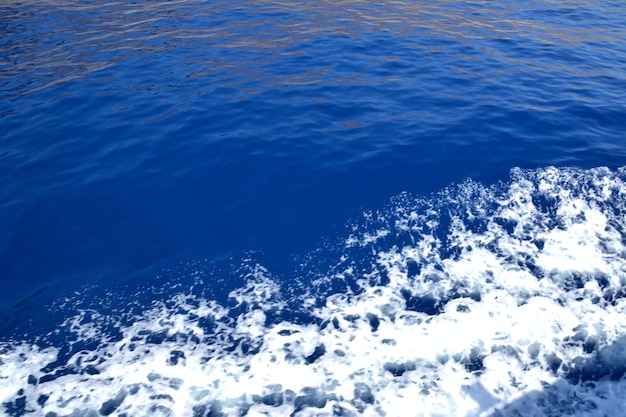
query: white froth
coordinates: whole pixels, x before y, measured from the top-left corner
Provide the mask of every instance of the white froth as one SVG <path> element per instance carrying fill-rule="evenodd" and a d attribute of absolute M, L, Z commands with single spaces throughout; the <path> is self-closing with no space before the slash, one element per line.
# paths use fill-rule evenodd
<path fill-rule="evenodd" d="M 318 278 L 301 300 L 302 310 L 310 319 L 305 325 L 289 319 L 269 320 L 287 310 L 286 291 L 260 265 L 250 273 L 246 284 L 230 293 L 231 307 L 188 294 L 179 294 L 163 303 L 158 302 L 126 325 L 118 324 L 120 335 L 111 339 L 103 333 L 104 313 L 83 309 L 61 326 L 80 342 L 95 341 L 98 347 L 74 352 L 56 367 L 51 365 L 61 353 L 57 348 L 42 349 L 24 342 L 0 344 L 0 402 L 8 416 L 31 410 L 37 415 L 55 415 L 288 416 L 355 415 L 372 416 L 527 416 L 568 415 L 585 416 L 626 415 L 626 378 L 609 373 L 626 369 L 626 323 L 624 223 L 624 184 L 620 176 L 605 169 L 586 171 L 549 169 L 530 172 L 515 171 L 513 181 L 505 188 L 485 188 L 471 182 L 457 192 L 446 191 L 439 200 L 409 202 L 405 196 L 386 214 L 368 214 L 372 226 L 361 232 L 356 226 L 344 244 L 351 250 L 362 250 L 366 265 L 358 267 L 349 256 L 340 251 L 328 279 L 356 280 L 361 291 L 329 294 L 325 300 L 316 299 L 315 289 L 325 278 Z M 440 217 L 449 212 L 449 227 L 442 231 Z M 387 243 L 395 236 L 409 236 L 397 242 Z"/>

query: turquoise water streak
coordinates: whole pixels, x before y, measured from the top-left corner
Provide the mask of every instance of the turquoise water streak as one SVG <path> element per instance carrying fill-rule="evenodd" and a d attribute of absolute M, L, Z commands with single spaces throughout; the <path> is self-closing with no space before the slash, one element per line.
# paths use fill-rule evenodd
<path fill-rule="evenodd" d="M 401 398 L 414 398 L 423 408 L 405 415 L 595 415 L 626 413 L 610 400 L 622 394 L 624 365 L 613 351 L 621 349 L 626 328 L 609 317 L 624 318 L 624 253 L 623 168 L 626 164 L 626 12 L 621 2 L 491 2 L 225 1 L 53 2 L 31 0 L 0 4 L 0 398 L 0 410 L 8 415 L 219 415 L 404 415 Z M 350 356 L 346 337 L 359 340 L 372 357 Z M 99 397 L 79 390 L 77 381 L 102 393 Z M 232 377 L 249 385 L 221 389 Z M 456 342 L 442 336 L 472 329 Z M 551 394 L 563 401 L 553 409 L 546 405 Z M 564 412 L 574 396 L 585 404 Z M 264 380 L 259 370 L 278 366 Z M 308 386 L 288 375 L 307 375 Z M 552 314 L 553 319 L 535 328 L 531 325 Z M 282 337 L 292 350 L 283 353 Z"/>

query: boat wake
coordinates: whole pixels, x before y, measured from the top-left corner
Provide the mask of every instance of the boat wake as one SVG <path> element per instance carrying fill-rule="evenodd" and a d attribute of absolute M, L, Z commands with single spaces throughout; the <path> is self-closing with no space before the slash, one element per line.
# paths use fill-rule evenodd
<path fill-rule="evenodd" d="M 201 289 L 229 282 L 203 271 L 187 271 L 194 279 L 190 286 L 174 285 L 148 302 L 118 304 L 114 288 L 106 299 L 88 306 L 72 298 L 57 301 L 51 308 L 66 316 L 55 329 L 34 339 L 5 341 L 0 344 L 0 399 L 5 415 L 88 416 L 405 416 L 587 416 L 626 415 L 626 209 L 626 170 L 548 168 L 529 171 L 514 169 L 508 182 L 487 186 L 469 180 L 425 199 L 400 194 L 381 211 L 364 213 L 338 242 L 327 243 L 308 256 L 293 277 L 278 277 L 254 258 L 243 260 L 238 273 L 244 283 L 228 289 L 226 298 L 212 297 Z M 126 298 L 143 300 L 152 293 L 146 288 Z"/>

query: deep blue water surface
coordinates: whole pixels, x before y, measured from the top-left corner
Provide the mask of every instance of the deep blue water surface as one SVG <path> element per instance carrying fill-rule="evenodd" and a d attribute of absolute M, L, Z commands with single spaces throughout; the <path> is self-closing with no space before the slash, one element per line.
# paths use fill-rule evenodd
<path fill-rule="evenodd" d="M 226 293 L 239 287 L 238 273 L 252 256 L 280 282 L 308 285 L 302 276 L 319 275 L 343 257 L 335 242 L 345 240 L 360 220 L 388 207 L 390 199 L 429 195 L 470 178 L 480 184 L 519 183 L 511 169 L 542 170 L 550 166 L 586 170 L 606 166 L 613 172 L 626 165 L 626 8 L 622 2 L 568 1 L 419 1 L 194 1 L 82 2 L 28 0 L 0 4 L 0 341 L 32 340 L 76 312 L 56 307 L 53 321 L 40 329 L 34 317 L 47 318 L 54 301 L 89 289 L 95 300 L 113 296 L 119 288 L 159 287 L 167 299 L 169 283 L 192 270 L 180 266 L 202 262 L 203 285 Z M 609 225 L 623 231 L 623 213 L 612 207 Z M 137 303 L 149 305 L 156 296 L 152 290 L 136 294 Z M 370 248 L 352 256 L 355 264 L 370 256 Z M 126 294 L 115 308 L 123 312 L 133 296 Z M 7 413 L 20 416 L 19 406 L 7 400 Z M 403 246 L 408 240 L 399 238 L 385 247 Z M 443 213 L 452 200 L 433 205 Z"/>
<path fill-rule="evenodd" d="M 78 281 L 113 270 L 123 276 L 168 259 L 227 256 L 240 249 L 262 250 L 288 271 L 290 255 L 314 249 L 319 240 L 363 209 L 376 208 L 401 191 L 426 194 L 468 177 L 489 182 L 507 177 L 512 167 L 574 166 L 585 167 L 626 165 L 626 12 L 620 4 L 579 2 L 563 5 L 539 1 L 521 5 L 514 2 L 483 3 L 443 2 L 369 3 L 351 2 L 184 2 L 32 3 L 2 5 L 1 84 L 1 205 L 0 261 L 5 288 L 1 297 L 3 310 L 44 285 L 68 279 Z"/>

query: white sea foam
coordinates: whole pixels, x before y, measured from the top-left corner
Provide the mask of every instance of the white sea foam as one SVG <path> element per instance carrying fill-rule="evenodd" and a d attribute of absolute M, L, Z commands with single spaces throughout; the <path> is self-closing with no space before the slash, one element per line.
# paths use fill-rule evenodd
<path fill-rule="evenodd" d="M 308 290 L 290 291 L 260 265 L 249 271 L 245 285 L 231 292 L 228 306 L 184 291 L 158 302 L 128 320 L 118 320 L 107 311 L 81 310 L 66 319 L 58 332 L 71 335 L 72 347 L 43 347 L 25 341 L 0 344 L 0 399 L 5 415 L 90 416 L 102 415 L 133 416 L 491 416 L 585 416 L 626 415 L 626 252 L 626 191 L 624 170 L 599 169 L 584 171 L 552 168 L 528 172 L 515 170 L 509 183 L 486 187 L 469 181 L 426 200 L 400 196 L 386 209 L 366 216 L 335 249 L 327 271 L 315 271 L 300 281 Z"/>

